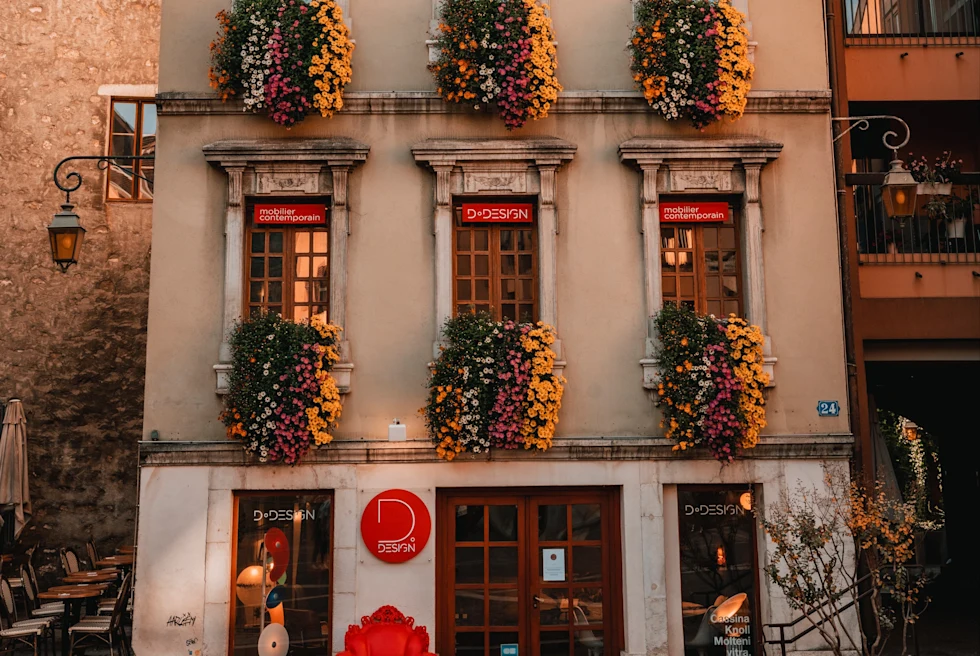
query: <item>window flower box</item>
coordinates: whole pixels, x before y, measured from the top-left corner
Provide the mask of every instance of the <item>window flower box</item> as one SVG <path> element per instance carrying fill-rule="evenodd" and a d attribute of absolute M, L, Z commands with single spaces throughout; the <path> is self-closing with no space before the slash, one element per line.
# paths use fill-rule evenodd
<path fill-rule="evenodd" d="M 706 446 L 720 462 L 731 462 L 741 450 L 755 447 L 766 422 L 764 390 L 769 380 L 765 371 L 763 349 L 764 339 L 760 329 L 733 315 L 725 319 L 699 315 L 687 307 L 668 304 L 657 315 L 655 322 L 662 341 L 657 353 L 660 378 L 656 388 L 657 402 L 663 413 L 662 426 L 668 439 L 676 440 L 675 451 Z"/>
<path fill-rule="evenodd" d="M 495 321 L 487 314 L 462 314 L 447 320 L 443 333 L 445 339 L 438 359 L 433 363 L 427 405 L 421 409 L 429 433 L 441 458 L 452 460 L 461 452 L 486 453 L 493 449 L 536 449 L 542 451 L 551 447 L 563 393 L 564 379 L 552 373 L 556 355 L 551 346 L 555 341 L 554 329 L 540 322 L 535 324 Z"/>

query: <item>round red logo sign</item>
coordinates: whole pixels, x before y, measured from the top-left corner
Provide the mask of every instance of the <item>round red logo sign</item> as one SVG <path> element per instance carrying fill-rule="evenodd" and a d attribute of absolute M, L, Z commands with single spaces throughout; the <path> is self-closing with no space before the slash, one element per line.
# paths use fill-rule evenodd
<path fill-rule="evenodd" d="M 412 559 L 426 546 L 431 530 L 431 520 L 429 512 L 424 503 L 417 495 L 404 490 L 392 489 L 378 494 L 367 505 L 362 516 L 361 525 L 362 539 L 370 552 L 383 561 L 393 563 L 400 563 Z"/>

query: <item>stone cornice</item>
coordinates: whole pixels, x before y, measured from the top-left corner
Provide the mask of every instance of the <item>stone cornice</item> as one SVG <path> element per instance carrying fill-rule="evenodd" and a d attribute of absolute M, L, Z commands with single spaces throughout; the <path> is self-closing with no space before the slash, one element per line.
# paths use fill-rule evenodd
<path fill-rule="evenodd" d="M 635 161 L 640 164 L 650 161 L 655 162 L 693 160 L 710 161 L 714 160 L 751 161 L 757 160 L 763 163 L 769 160 L 776 159 L 783 147 L 782 143 L 751 137 L 694 139 L 690 138 L 650 137 L 635 137 L 622 143 L 619 150 L 622 161 Z"/>
<path fill-rule="evenodd" d="M 416 161 L 431 164 L 454 164 L 458 162 L 491 161 L 539 161 L 552 163 L 558 165 L 572 159 L 576 150 L 576 145 L 556 137 L 531 137 L 515 139 L 429 139 L 414 145 L 412 151 Z"/>
<path fill-rule="evenodd" d="M 217 141 L 203 146 L 202 150 L 207 161 L 226 167 L 233 166 L 245 166 L 260 162 L 299 162 L 348 163 L 352 165 L 366 160 L 370 149 L 367 145 L 350 138 L 342 137 L 324 138 L 252 139 L 233 139 Z"/>
<path fill-rule="evenodd" d="M 436 93 L 427 91 L 404 91 L 400 92 L 349 92 L 344 95 L 343 114 L 466 114 L 471 112 L 464 106 L 443 101 Z M 571 91 L 561 93 L 558 101 L 549 112 L 555 114 L 653 114 L 651 109 L 640 93 L 629 91 Z M 831 94 L 829 90 L 754 90 L 749 92 L 746 114 L 768 113 L 829 113 Z M 207 93 L 161 92 L 156 97 L 159 114 L 165 116 L 192 115 L 235 115 L 243 113 L 243 105 L 239 101 L 221 102 L 216 95 Z"/>
<path fill-rule="evenodd" d="M 673 451 L 673 442 L 660 438 L 557 438 L 549 452 L 527 452 L 523 450 L 499 450 L 490 452 L 490 457 L 466 454 L 456 457 L 461 462 L 499 461 L 520 462 L 565 461 L 713 460 L 706 451 Z M 304 464 L 442 463 L 429 440 L 411 440 L 407 442 L 352 440 L 336 440 L 327 447 L 313 450 L 302 460 Z M 143 441 L 138 445 L 141 466 L 265 466 L 249 455 L 236 442 Z M 853 440 L 850 434 L 831 434 L 827 435 L 777 436 L 762 437 L 757 447 L 746 451 L 741 457 L 746 460 L 787 459 L 848 459 L 852 453 Z"/>

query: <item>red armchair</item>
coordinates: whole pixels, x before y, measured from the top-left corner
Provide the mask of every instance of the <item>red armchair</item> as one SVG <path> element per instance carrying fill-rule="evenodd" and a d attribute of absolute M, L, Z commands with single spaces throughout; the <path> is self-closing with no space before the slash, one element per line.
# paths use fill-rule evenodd
<path fill-rule="evenodd" d="M 429 636 L 425 626 L 414 627 L 414 618 L 406 616 L 393 606 L 387 605 L 381 607 L 370 616 L 361 617 L 361 625 L 350 625 L 345 637 L 345 650 L 336 656 L 436 656 L 428 651 Z"/>

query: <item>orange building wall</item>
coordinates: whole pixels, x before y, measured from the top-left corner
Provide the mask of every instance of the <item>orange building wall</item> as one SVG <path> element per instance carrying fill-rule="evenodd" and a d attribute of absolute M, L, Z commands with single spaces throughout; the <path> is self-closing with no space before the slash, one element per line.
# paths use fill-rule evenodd
<path fill-rule="evenodd" d="M 886 46 L 864 47 L 852 46 L 845 49 L 847 76 L 847 92 L 849 101 L 922 100 L 980 100 L 980 46 L 925 47 L 921 46 Z M 959 58 L 955 55 L 960 52 L 964 53 Z M 902 53 L 909 53 L 905 58 L 901 57 Z"/>

